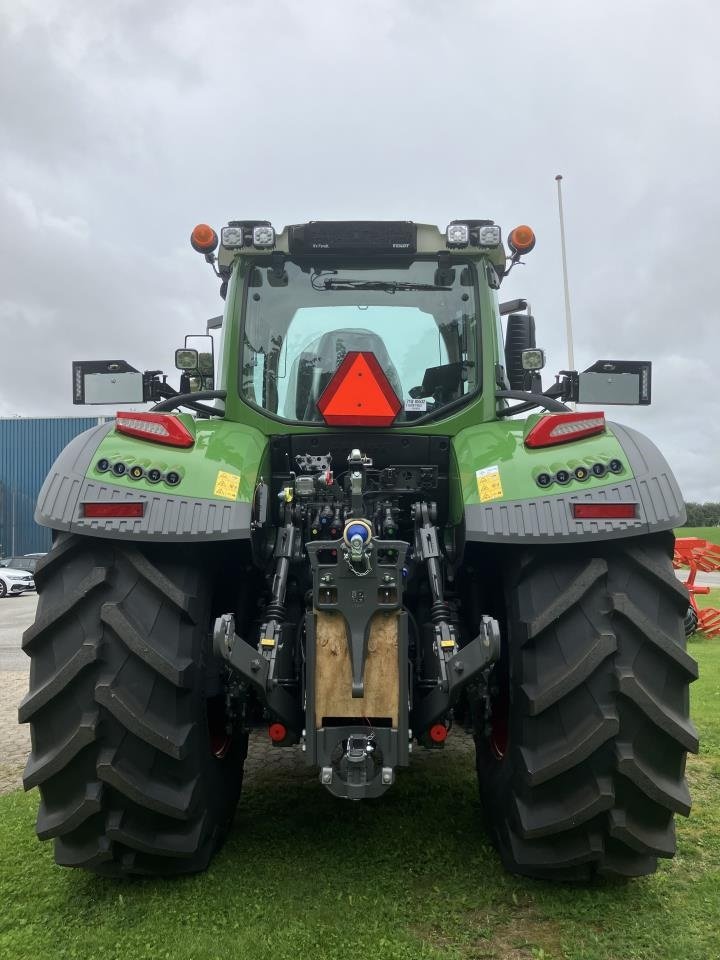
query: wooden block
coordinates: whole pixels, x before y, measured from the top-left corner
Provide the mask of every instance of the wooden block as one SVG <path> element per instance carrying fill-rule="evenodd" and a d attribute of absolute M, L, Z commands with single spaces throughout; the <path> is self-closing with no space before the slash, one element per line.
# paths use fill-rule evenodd
<path fill-rule="evenodd" d="M 364 677 L 364 698 L 352 698 L 351 691 L 352 674 L 349 647 L 344 619 L 337 612 L 315 612 L 316 635 L 315 717 L 316 727 L 322 726 L 322 717 L 377 717 L 390 718 L 393 727 L 398 727 L 399 709 L 398 611 L 376 613 L 371 621 Z"/>

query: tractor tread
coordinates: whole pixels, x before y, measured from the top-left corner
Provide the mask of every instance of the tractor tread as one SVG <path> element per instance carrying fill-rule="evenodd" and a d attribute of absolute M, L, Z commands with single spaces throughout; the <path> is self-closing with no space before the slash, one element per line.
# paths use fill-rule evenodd
<path fill-rule="evenodd" d="M 107 816 L 106 833 L 109 838 L 133 850 L 158 856 L 182 858 L 194 857 L 197 853 L 205 826 L 205 814 L 201 815 L 184 829 L 178 824 L 175 829 L 161 832 L 143 828 L 134 823 L 126 813 L 121 811 L 113 811 Z"/>
<path fill-rule="evenodd" d="M 194 665 L 191 659 L 187 658 L 174 662 L 166 657 L 163 653 L 144 639 L 142 634 L 133 623 L 129 615 L 124 612 L 118 603 L 107 603 L 102 606 L 100 615 L 102 622 L 108 625 L 134 655 L 141 659 L 152 669 L 178 688 L 184 688 L 193 684 L 191 675 Z"/>
<path fill-rule="evenodd" d="M 610 835 L 640 853 L 645 855 L 649 853 L 658 857 L 670 858 L 675 854 L 676 848 L 675 827 L 672 817 L 668 817 L 667 826 L 653 828 L 642 825 L 626 811 L 621 809 L 616 809 L 610 812 Z"/>
<path fill-rule="evenodd" d="M 136 548 L 132 548 L 127 551 L 126 558 L 140 576 L 149 583 L 189 621 L 197 623 L 197 601 L 195 597 L 187 595 L 174 584 L 161 570 Z"/>
<path fill-rule="evenodd" d="M 530 619 L 525 620 L 528 639 L 535 637 L 557 621 L 578 603 L 597 582 L 601 578 L 607 573 L 607 564 L 604 560 L 597 558 L 590 559 L 582 571 L 563 591 L 559 593 L 540 611 Z"/>
<path fill-rule="evenodd" d="M 698 678 L 698 669 L 697 664 L 689 654 L 682 648 L 659 626 L 651 621 L 625 593 L 614 593 L 612 597 L 613 607 L 616 612 L 625 618 L 653 644 L 683 670 L 692 681 Z"/>
<path fill-rule="evenodd" d="M 101 752 L 97 764 L 97 774 L 99 779 L 139 806 L 177 820 L 188 820 L 194 805 L 194 799 L 197 791 L 198 777 L 193 778 L 181 787 L 176 787 L 143 777 L 138 771 L 131 771 L 126 763 L 122 767 L 116 758 L 117 751 L 111 748 Z"/>
<path fill-rule="evenodd" d="M 143 741 L 175 759 L 180 760 L 186 756 L 189 736 L 193 728 L 191 723 L 173 725 L 168 719 L 146 715 L 146 711 L 135 701 L 131 693 L 114 681 L 110 682 L 101 681 L 95 686 L 95 697 L 98 703 L 106 708 L 125 729 Z"/>
<path fill-rule="evenodd" d="M 522 797 L 515 797 L 515 808 L 523 839 L 531 839 L 562 832 L 573 829 L 594 818 L 600 813 L 612 809 L 614 802 L 614 791 L 611 777 L 592 777 L 589 781 L 583 782 L 572 792 L 564 793 L 564 804 L 558 805 L 557 799 L 544 802 L 527 803 Z"/>
<path fill-rule="evenodd" d="M 697 733 L 688 715 L 689 685 L 697 676 L 697 666 L 685 649 L 683 619 L 688 601 L 672 570 L 672 536 L 656 534 L 605 544 L 586 543 L 561 551 L 540 547 L 508 554 L 506 613 L 509 637 L 498 684 L 509 674 L 509 748 L 499 758 L 480 725 L 476 735 L 478 772 L 483 804 L 494 840 L 506 868 L 526 876 L 583 882 L 598 874 L 622 877 L 640 876 L 655 872 L 658 857 L 673 857 L 676 848 L 674 814 L 689 814 L 691 802 L 685 775 L 685 753 L 698 751 Z"/>
<path fill-rule="evenodd" d="M 24 697 L 18 708 L 18 723 L 26 723 L 39 710 L 64 691 L 69 684 L 89 665 L 97 661 L 99 653 L 99 644 L 97 639 L 84 641 L 78 650 L 48 678 Z"/>
<path fill-rule="evenodd" d="M 25 633 L 24 648 L 32 660 L 30 690 L 20 706 L 20 719 L 31 723 L 33 748 L 23 777 L 26 790 L 39 785 L 41 796 L 36 827 L 39 838 L 54 840 L 56 863 L 111 876 L 187 874 L 204 870 L 228 831 L 241 786 L 246 739 L 238 733 L 228 756 L 219 762 L 211 753 L 205 710 L 205 664 L 210 652 L 210 570 L 190 548 L 148 546 L 149 558 L 134 544 L 73 535 L 59 535 L 38 580 L 39 593 L 37 622 Z"/>
<path fill-rule="evenodd" d="M 51 810 L 44 800 L 41 801 L 37 817 L 37 833 L 39 838 L 44 840 L 64 835 L 74 830 L 89 818 L 102 810 L 103 785 L 95 780 L 85 784 L 85 791 L 83 796 L 55 810 Z"/>
<path fill-rule="evenodd" d="M 629 668 L 622 668 L 617 671 L 619 691 L 637 706 L 650 721 L 683 746 L 688 751 L 695 754 L 698 752 L 699 744 L 696 728 L 690 719 L 682 716 L 672 709 L 665 705 L 648 690 Z"/>
<path fill-rule="evenodd" d="M 677 781 L 656 770 L 636 756 L 633 746 L 630 742 L 617 742 L 615 748 L 618 771 L 629 780 L 650 799 L 662 807 L 688 816 L 691 808 L 691 799 L 685 778 Z"/>
<path fill-rule="evenodd" d="M 606 658 L 616 651 L 617 643 L 615 635 L 611 633 L 600 634 L 584 654 L 575 664 L 568 666 L 565 662 L 553 677 L 547 677 L 545 683 L 524 684 L 521 689 L 527 701 L 528 714 L 536 716 L 560 700 L 574 689 L 583 684 Z"/>
<path fill-rule="evenodd" d="M 97 566 L 76 587 L 65 594 L 60 602 L 55 605 L 50 611 L 42 615 L 38 615 L 34 623 L 24 631 L 21 645 L 23 650 L 27 652 L 36 641 L 44 634 L 56 628 L 58 621 L 66 617 L 92 592 L 106 583 L 108 578 L 108 571 L 107 567 Z"/>
<path fill-rule="evenodd" d="M 40 754 L 33 750 L 27 762 L 23 776 L 23 784 L 26 791 L 41 784 L 63 770 L 68 764 L 79 752 L 97 739 L 97 729 L 99 721 L 98 711 L 83 714 L 82 718 L 73 731 L 60 743 Z"/>
<path fill-rule="evenodd" d="M 606 742 L 617 734 L 620 728 L 619 718 L 612 707 L 604 707 L 599 711 L 600 715 L 586 717 L 583 723 L 575 727 L 572 736 L 547 744 L 542 748 L 520 748 L 524 763 L 527 779 L 531 786 L 537 786 L 577 766 L 589 757 Z"/>

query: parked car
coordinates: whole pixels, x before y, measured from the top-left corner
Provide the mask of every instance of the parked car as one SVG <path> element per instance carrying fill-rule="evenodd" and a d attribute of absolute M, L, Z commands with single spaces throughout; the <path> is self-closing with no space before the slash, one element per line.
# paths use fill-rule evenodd
<path fill-rule="evenodd" d="M 0 561 L 0 568 L 6 568 L 10 567 L 19 570 L 24 570 L 34 574 L 39 560 L 46 554 L 30 554 L 22 556 L 14 556 L 5 558 Z"/>
<path fill-rule="evenodd" d="M 19 595 L 25 592 L 35 590 L 34 575 L 25 569 L 20 569 L 8 566 L 7 567 L 2 560 L 0 564 L 0 599 L 10 596 L 14 596 Z"/>

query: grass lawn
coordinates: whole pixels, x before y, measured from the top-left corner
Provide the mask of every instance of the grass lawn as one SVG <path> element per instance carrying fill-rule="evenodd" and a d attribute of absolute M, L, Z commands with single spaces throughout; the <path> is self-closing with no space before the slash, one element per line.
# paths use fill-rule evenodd
<path fill-rule="evenodd" d="M 174 881 L 114 882 L 53 866 L 51 845 L 38 843 L 32 830 L 38 795 L 15 793 L 0 798 L 0 957 L 9 960 L 71 958 L 79 960 L 245 960 L 381 960 L 435 958 L 459 960 L 711 960 L 720 956 L 720 643 L 696 638 L 689 647 L 700 663 L 701 679 L 693 686 L 693 713 L 701 734 L 701 755 L 689 759 L 689 774 L 694 802 L 691 820 L 678 819 L 679 851 L 674 861 L 662 861 L 657 875 L 625 883 L 602 882 L 586 887 L 555 886 L 504 874 L 483 832 L 472 765 L 448 754 L 437 754 L 421 769 L 410 769 L 381 801 L 351 804 L 337 801 L 313 782 L 254 783 L 241 803 L 230 840 L 207 874 Z"/>
<path fill-rule="evenodd" d="M 676 537 L 696 537 L 720 545 L 720 527 L 714 527 L 706 526 L 704 527 L 689 527 L 677 528 L 674 532 Z"/>
<path fill-rule="evenodd" d="M 720 587 L 716 588 L 711 588 L 708 594 L 704 595 L 697 595 L 696 599 L 699 607 L 711 607 L 720 608 Z"/>

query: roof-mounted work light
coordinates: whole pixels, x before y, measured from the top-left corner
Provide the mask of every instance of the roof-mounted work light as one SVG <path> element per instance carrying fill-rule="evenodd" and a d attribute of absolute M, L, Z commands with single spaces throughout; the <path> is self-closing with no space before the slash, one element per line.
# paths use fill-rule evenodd
<path fill-rule="evenodd" d="M 468 224 L 454 223 L 448 226 L 446 232 L 446 242 L 448 247 L 453 247 L 460 248 L 468 245 L 470 237 L 470 229 Z"/>
<path fill-rule="evenodd" d="M 258 225 L 253 228 L 253 246 L 257 248 L 272 248 L 275 244 L 275 232 L 273 227 L 269 225 Z"/>
<path fill-rule="evenodd" d="M 228 249 L 235 249 L 243 246 L 244 238 L 244 234 L 243 227 L 231 225 L 222 228 L 221 233 L 221 238 L 222 246 Z"/>
<path fill-rule="evenodd" d="M 501 227 L 486 221 L 470 220 L 466 222 L 454 221 L 449 224 L 446 230 L 446 243 L 449 248 L 461 248 L 469 246 L 492 248 L 498 246 L 501 242 Z"/>
<path fill-rule="evenodd" d="M 275 245 L 275 230 L 268 221 L 249 221 L 230 221 L 227 226 L 222 228 L 221 233 L 222 246 L 228 249 L 238 249 L 251 246 L 260 249 L 272 249 Z"/>

